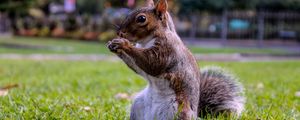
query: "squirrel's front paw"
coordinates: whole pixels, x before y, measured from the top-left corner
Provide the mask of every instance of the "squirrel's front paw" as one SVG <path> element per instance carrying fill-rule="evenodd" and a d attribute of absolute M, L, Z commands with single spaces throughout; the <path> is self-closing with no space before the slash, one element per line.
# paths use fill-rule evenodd
<path fill-rule="evenodd" d="M 121 51 L 123 49 L 129 46 L 130 44 L 130 42 L 128 40 L 120 38 L 116 39 L 112 39 L 114 40 L 108 42 L 107 46 L 111 52 L 113 52 L 117 53 Z"/>

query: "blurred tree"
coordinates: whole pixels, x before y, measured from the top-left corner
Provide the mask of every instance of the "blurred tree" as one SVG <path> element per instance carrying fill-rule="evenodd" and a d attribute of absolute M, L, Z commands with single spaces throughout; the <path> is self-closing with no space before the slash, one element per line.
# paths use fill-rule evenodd
<path fill-rule="evenodd" d="M 103 2 L 104 4 L 103 0 L 87 0 L 89 1 L 85 0 L 77 0 L 77 11 L 79 11 L 79 13 L 88 14 L 95 14 L 101 12 L 102 12 L 103 8 Z"/>
<path fill-rule="evenodd" d="M 89 1 L 85 0 L 76 0 L 77 4 L 77 10 L 79 13 L 86 14 L 94 14 L 103 12 L 105 2 L 110 2 L 113 7 L 122 7 L 126 6 L 126 4 L 127 0 L 87 0 Z"/>
<path fill-rule="evenodd" d="M 199 11 L 219 11 L 221 10 L 230 8 L 234 6 L 235 1 L 233 0 L 178 0 L 181 6 L 180 13 L 184 14 Z"/>
<path fill-rule="evenodd" d="M 267 10 L 272 11 L 289 10 L 291 10 L 300 11 L 300 0 L 255 0 L 256 4 L 256 8 L 259 9 Z"/>
<path fill-rule="evenodd" d="M 190 13 L 198 11 L 202 11 L 219 12 L 222 10 L 227 9 L 261 9 L 273 11 L 284 10 L 289 10 L 300 11 L 300 0 L 177 0 L 180 4 L 181 8 L 180 9 L 180 13 L 183 14 Z"/>
<path fill-rule="evenodd" d="M 52 0 L 37 0 L 37 4 L 36 2 L 35 6 L 32 7 L 39 7 L 37 8 L 41 9 L 41 12 L 42 10 L 45 15 L 49 15 L 50 11 L 49 10 L 50 1 Z"/>
<path fill-rule="evenodd" d="M 127 0 L 105 0 L 103 1 L 110 2 L 111 3 L 113 7 L 122 7 L 126 6 L 126 4 Z"/>
<path fill-rule="evenodd" d="M 127 0 L 76 0 L 77 7 L 77 11 L 80 13 L 85 14 L 94 14 L 103 12 L 104 8 L 104 4 L 107 2 L 108 2 L 114 7 L 122 7 L 126 6 L 126 4 Z M 59 0 L 55 0 L 58 1 L 59 1 Z M 61 0 L 62 1 L 64 0 Z"/>
<path fill-rule="evenodd" d="M 27 14 L 28 10 L 28 8 L 35 4 L 35 2 L 38 0 L 1 0 L 0 3 L 0 11 L 6 12 L 8 13 L 10 17 L 14 17 Z"/>
<path fill-rule="evenodd" d="M 259 0 L 234 0 L 234 4 L 235 3 L 233 7 L 231 8 L 236 9 L 254 9 L 256 7 L 257 3 Z"/>

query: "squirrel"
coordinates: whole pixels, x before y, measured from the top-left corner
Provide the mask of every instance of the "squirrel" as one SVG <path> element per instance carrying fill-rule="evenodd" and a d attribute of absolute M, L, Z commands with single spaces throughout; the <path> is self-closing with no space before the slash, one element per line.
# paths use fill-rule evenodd
<path fill-rule="evenodd" d="M 208 116 L 216 116 L 222 114 L 239 116 L 244 108 L 245 99 L 243 95 L 243 88 L 233 75 L 229 74 L 220 68 L 214 67 L 199 69 L 195 58 L 176 33 L 175 26 L 168 10 L 167 0 L 159 0 L 155 6 L 153 0 L 147 0 L 147 6 L 141 8 L 133 11 L 124 19 L 116 31 L 118 37 L 108 42 L 107 46 L 110 51 L 114 53 L 126 63 L 128 67 L 148 81 L 148 86 L 137 95 L 131 107 L 130 120 L 168 120 L 173 119 L 188 120 L 200 118 L 204 118 Z"/>

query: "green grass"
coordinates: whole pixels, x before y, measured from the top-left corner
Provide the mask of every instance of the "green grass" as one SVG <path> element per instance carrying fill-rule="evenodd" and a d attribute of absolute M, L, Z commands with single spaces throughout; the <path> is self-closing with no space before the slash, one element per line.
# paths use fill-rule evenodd
<path fill-rule="evenodd" d="M 59 39 L 47 38 L 34 38 L 18 37 L 14 37 L 12 38 L 0 38 L 0 53 L 9 53 L 30 54 L 34 53 L 51 54 L 109 54 L 109 50 L 105 47 L 105 43 L 95 42 L 87 42 L 76 40 Z M 264 53 L 279 54 L 288 53 L 287 51 L 275 49 L 265 49 L 243 48 L 202 48 L 195 46 L 190 46 L 191 51 L 194 53 L 249 53 Z M 25 49 L 24 47 L 22 48 L 8 47 L 7 44 L 11 45 L 20 46 L 25 46 Z"/>
<path fill-rule="evenodd" d="M 203 53 L 207 54 L 214 53 L 222 53 L 227 54 L 234 53 L 238 53 L 255 54 L 286 54 L 291 52 L 279 49 L 262 48 L 230 48 L 226 47 L 222 48 L 205 48 L 194 46 L 189 46 L 190 50 L 194 53 L 201 53 L 199 54 Z"/>
<path fill-rule="evenodd" d="M 108 49 L 106 47 L 104 43 L 96 42 L 78 41 L 80 40 L 63 39 L 43 38 L 18 37 L 15 37 L 11 38 L 7 38 L 9 39 L 1 38 L 0 39 L 0 49 L 0 53 L 8 53 L 29 54 L 36 53 L 45 54 L 108 54 L 110 53 Z M 28 48 L 21 47 L 18 48 L 7 46 L 7 44 L 15 45 L 20 46 L 24 46 Z"/>
<path fill-rule="evenodd" d="M 118 100 L 113 97 L 118 93 L 125 93 L 132 94 L 140 90 L 147 84 L 142 78 L 136 75 L 121 62 L 102 62 L 80 61 L 35 61 L 13 60 L 0 60 L 0 86 L 4 86 L 10 84 L 18 84 L 21 86 L 10 90 L 8 95 L 0 98 L 0 119 L 93 119 L 101 119 L 105 120 L 114 119 L 128 119 L 129 114 L 128 112 L 131 102 L 126 100 Z M 238 76 L 245 87 L 247 100 L 246 107 L 246 111 L 242 114 L 242 119 L 252 120 L 259 119 L 265 120 L 270 119 L 287 120 L 296 119 L 300 119 L 300 98 L 295 96 L 295 92 L 300 91 L 300 61 L 290 62 L 228 62 L 224 63 L 214 62 L 201 62 L 199 66 L 214 65 L 221 66 L 231 70 Z M 89 111 L 84 110 L 83 107 L 91 107 Z"/>

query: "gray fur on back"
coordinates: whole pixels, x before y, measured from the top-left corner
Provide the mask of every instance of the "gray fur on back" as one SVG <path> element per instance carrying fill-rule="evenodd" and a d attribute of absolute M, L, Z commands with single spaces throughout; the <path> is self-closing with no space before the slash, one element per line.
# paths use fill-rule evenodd
<path fill-rule="evenodd" d="M 201 70 L 200 94 L 199 107 L 198 111 L 200 117 L 204 117 L 208 115 L 208 114 L 212 115 L 227 114 L 227 113 L 232 114 L 239 116 L 243 110 L 244 108 L 245 99 L 243 96 L 243 88 L 239 82 L 238 82 L 236 77 L 235 77 L 230 73 L 218 67 L 206 67 Z"/>

